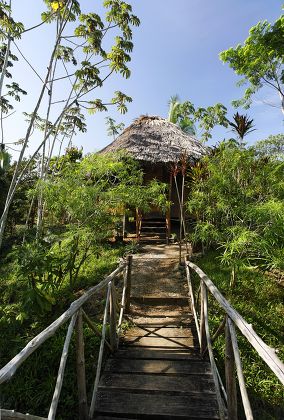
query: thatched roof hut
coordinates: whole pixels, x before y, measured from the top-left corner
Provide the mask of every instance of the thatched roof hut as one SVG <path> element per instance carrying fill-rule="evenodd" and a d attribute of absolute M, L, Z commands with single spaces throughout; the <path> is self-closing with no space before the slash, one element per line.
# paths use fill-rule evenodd
<path fill-rule="evenodd" d="M 155 232 L 164 230 L 167 241 L 170 235 L 172 222 L 180 218 L 179 196 L 181 195 L 182 181 L 180 172 L 175 178 L 175 183 L 173 180 L 173 174 L 172 170 L 173 164 L 180 162 L 182 157 L 187 159 L 189 166 L 206 154 L 208 153 L 208 149 L 201 144 L 197 139 L 190 135 L 184 133 L 179 127 L 165 119 L 158 116 L 147 116 L 143 115 L 137 119 L 128 127 L 110 144 L 98 153 L 110 153 L 125 150 L 137 160 L 140 161 L 144 174 L 144 182 L 146 183 L 154 179 L 167 183 L 169 185 L 168 192 L 169 201 L 172 203 L 166 215 L 162 215 L 159 208 L 152 208 L 151 212 L 142 215 L 139 209 L 136 209 L 136 235 L 140 238 L 143 233 L 143 228 L 148 236 L 150 231 Z M 185 199 L 187 195 L 187 189 L 185 189 Z M 161 219 L 165 220 L 165 224 Z"/>
<path fill-rule="evenodd" d="M 196 139 L 192 136 L 184 133 L 174 124 L 165 119 L 158 116 L 141 116 L 134 121 L 131 125 L 124 130 L 120 136 L 109 145 L 104 148 L 100 153 L 114 152 L 120 150 L 127 150 L 135 159 L 146 162 L 157 163 L 171 163 L 178 162 L 184 153 L 190 161 L 195 160 L 200 158 L 207 153 L 207 149 Z"/>

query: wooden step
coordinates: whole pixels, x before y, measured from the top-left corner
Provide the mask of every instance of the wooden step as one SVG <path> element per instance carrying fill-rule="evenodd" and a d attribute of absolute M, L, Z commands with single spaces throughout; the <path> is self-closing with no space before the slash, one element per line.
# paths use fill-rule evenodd
<path fill-rule="evenodd" d="M 155 360 L 145 360 L 129 359 L 126 364 L 126 361 L 119 358 L 110 358 L 107 362 L 105 368 L 105 372 L 120 373 L 144 373 L 172 375 L 184 376 L 191 375 L 201 375 L 212 378 L 211 370 L 209 362 L 201 360 L 162 360 L 157 359 Z"/>
<path fill-rule="evenodd" d="M 150 374 L 141 374 L 125 373 L 121 374 L 113 373 L 105 373 L 102 377 L 100 383 L 99 390 L 103 390 L 105 388 L 110 388 L 118 390 L 126 389 L 131 390 L 133 389 L 142 393 L 145 391 L 149 391 L 157 393 L 160 392 L 167 393 L 171 395 L 178 394 L 194 395 L 200 393 L 205 394 L 205 393 L 210 395 L 215 392 L 214 383 L 213 378 L 203 377 L 199 375 L 182 376 Z"/>
<path fill-rule="evenodd" d="M 192 316 L 188 315 L 177 317 L 172 316 L 168 317 L 135 316 L 128 315 L 127 318 L 134 326 L 153 327 L 167 327 L 165 326 L 172 327 L 195 328 L 195 324 Z"/>
<path fill-rule="evenodd" d="M 120 347 L 115 354 L 116 359 L 120 358 L 123 359 L 146 359 L 153 360 L 158 359 L 162 360 L 165 359 L 169 361 L 174 360 L 201 360 L 200 353 L 199 349 L 195 348 L 190 348 L 186 349 L 180 348 L 166 348 L 157 347 L 153 348 L 125 346 L 126 347 Z"/>
<path fill-rule="evenodd" d="M 162 326 L 162 327 L 145 326 L 133 327 L 129 329 L 129 330 L 125 332 L 124 337 L 146 337 L 144 336 L 153 337 L 169 337 L 184 338 L 188 337 L 193 338 L 193 333 L 189 328 L 167 327 Z"/>
<path fill-rule="evenodd" d="M 158 306 L 174 306 L 187 307 L 189 312 L 190 297 L 186 296 L 180 296 L 182 295 L 174 296 L 166 296 L 168 297 L 162 296 L 152 295 L 148 294 L 150 295 L 135 296 L 131 296 L 131 302 L 135 303 L 144 304 L 144 305 L 157 307 Z"/>
<path fill-rule="evenodd" d="M 128 417 L 133 415 L 135 418 L 152 419 L 178 418 L 191 419 L 218 419 L 217 403 L 213 395 L 209 398 L 207 393 L 204 397 L 197 395 L 193 395 L 189 397 L 186 395 L 168 395 L 148 393 L 137 393 L 134 391 L 112 391 L 110 387 L 108 390 L 99 391 L 97 395 L 96 406 L 96 410 L 97 414 L 106 414 L 113 413 L 117 416 L 119 414 Z"/>

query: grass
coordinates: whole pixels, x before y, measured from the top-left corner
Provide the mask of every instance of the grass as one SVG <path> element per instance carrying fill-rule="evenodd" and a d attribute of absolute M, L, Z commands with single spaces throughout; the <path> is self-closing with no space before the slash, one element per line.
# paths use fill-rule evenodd
<path fill-rule="evenodd" d="M 230 269 L 221 265 L 217 252 L 211 251 L 204 256 L 198 259 L 196 263 L 209 276 L 216 286 L 235 308 L 253 327 L 256 332 L 267 344 L 275 349 L 278 357 L 284 362 L 284 288 L 268 276 L 253 269 L 244 267 L 237 273 L 237 282 L 232 294 L 229 289 Z M 262 360 L 257 353 L 242 335 L 238 332 L 238 341 L 242 360 L 245 379 L 255 418 L 259 420 L 268 420 L 284 418 L 284 391 L 283 386 L 273 373 Z M 223 318 L 224 313 L 210 294 L 209 301 L 209 308 L 211 324 L 211 331 L 215 330 Z M 224 378 L 224 339 L 222 335 L 214 345 L 214 353 Z M 240 410 L 240 418 L 243 418 L 242 410 Z"/>

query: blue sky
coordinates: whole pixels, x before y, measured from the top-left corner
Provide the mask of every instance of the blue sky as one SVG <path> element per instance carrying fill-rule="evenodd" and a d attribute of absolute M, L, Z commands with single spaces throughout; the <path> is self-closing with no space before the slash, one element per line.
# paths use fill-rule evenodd
<path fill-rule="evenodd" d="M 126 115 L 122 116 L 113 109 L 109 112 L 87 117 L 88 133 L 76 135 L 74 143 L 83 147 L 85 153 L 95 151 L 103 147 L 111 141 L 106 132 L 105 117 L 110 115 L 118 122 L 124 122 L 127 127 L 140 114 L 167 116 L 168 102 L 172 95 L 178 94 L 182 101 L 190 100 L 197 106 L 207 106 L 220 102 L 227 106 L 230 117 L 236 110 L 231 107 L 231 100 L 241 97 L 242 89 L 234 86 L 238 78 L 230 68 L 218 59 L 219 52 L 244 41 L 248 35 L 249 29 L 259 21 L 266 19 L 272 23 L 281 13 L 282 0 L 162 0 L 129 0 L 141 21 L 141 26 L 134 29 L 134 49 L 130 66 L 132 73 L 129 81 L 118 77 L 108 81 L 96 96 L 107 100 L 115 90 L 120 90 L 132 96 L 133 100 Z M 262 100 L 278 104 L 278 96 L 268 89 L 259 92 L 250 110 L 244 111 L 254 118 L 256 130 L 247 137 L 248 144 L 271 135 L 283 132 L 283 119 L 280 109 L 263 104 Z M 15 79 L 30 93 L 17 108 L 17 112 L 6 121 L 5 136 L 9 141 L 15 141 L 24 136 L 25 126 L 22 110 L 31 113 L 41 84 L 21 59 L 15 68 Z M 26 57 L 31 61 L 40 74 L 44 75 L 48 55 L 52 42 L 52 28 L 48 26 L 26 34 L 19 44 Z M 14 0 L 14 7 L 17 18 L 25 23 L 26 27 L 38 22 L 43 3 L 38 0 Z M 231 135 L 227 129 L 214 129 L 211 143 L 215 143 Z M 81 5 L 90 11 L 101 12 L 100 1 L 82 0 Z M 35 136 L 27 152 L 32 152 L 39 139 Z M 63 85 L 58 85 L 58 98 L 64 94 Z"/>

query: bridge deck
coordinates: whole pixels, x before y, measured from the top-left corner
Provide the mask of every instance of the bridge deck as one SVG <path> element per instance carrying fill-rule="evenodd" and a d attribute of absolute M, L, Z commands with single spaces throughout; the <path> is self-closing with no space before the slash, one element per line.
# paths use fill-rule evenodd
<path fill-rule="evenodd" d="M 96 403 L 96 419 L 173 419 L 177 418 L 194 419 L 219 419 L 218 409 L 210 363 L 200 358 L 198 340 L 192 316 L 190 312 L 184 274 L 179 270 L 177 255 L 167 255 L 168 247 L 160 245 L 158 254 L 148 253 L 133 259 L 133 276 L 131 306 L 131 312 L 128 317 L 130 326 L 121 339 L 118 351 L 108 360 L 101 378 Z"/>

